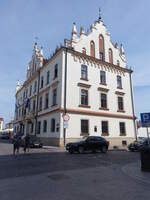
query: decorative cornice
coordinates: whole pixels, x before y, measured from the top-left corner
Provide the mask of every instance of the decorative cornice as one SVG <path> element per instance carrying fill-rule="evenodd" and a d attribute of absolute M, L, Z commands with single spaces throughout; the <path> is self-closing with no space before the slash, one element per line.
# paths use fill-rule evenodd
<path fill-rule="evenodd" d="M 90 56 L 86 54 L 84 54 L 80 52 L 73 50 L 75 49 L 67 48 L 68 52 L 69 52 L 78 57 L 81 57 L 82 59 L 84 58 L 88 60 L 89 62 L 93 62 L 97 64 L 101 64 L 101 65 L 110 67 L 117 70 L 124 72 L 132 73 L 133 71 L 130 69 L 124 68 L 117 65 L 112 64 L 105 61 L 101 61 L 101 60 L 94 57 Z M 61 47 L 64 49 L 67 47 Z"/>
<path fill-rule="evenodd" d="M 90 88 L 91 86 L 91 85 L 83 83 L 78 83 L 77 85 L 80 87 Z"/>
<path fill-rule="evenodd" d="M 106 92 L 110 91 L 108 90 L 110 89 L 100 87 L 99 86 L 97 90 L 99 91 Z"/>
<path fill-rule="evenodd" d="M 115 94 L 120 95 L 124 95 L 125 93 L 124 92 L 116 91 Z"/>
<path fill-rule="evenodd" d="M 86 115 L 95 116 L 99 116 L 113 118 L 127 119 L 134 120 L 137 118 L 134 116 L 122 114 L 114 114 L 106 112 L 104 112 L 98 111 L 100 112 L 86 110 L 76 109 L 72 109 L 68 108 L 66 109 L 67 113 L 74 114 Z M 64 112 L 64 109 L 62 108 L 59 110 L 62 112 Z"/>

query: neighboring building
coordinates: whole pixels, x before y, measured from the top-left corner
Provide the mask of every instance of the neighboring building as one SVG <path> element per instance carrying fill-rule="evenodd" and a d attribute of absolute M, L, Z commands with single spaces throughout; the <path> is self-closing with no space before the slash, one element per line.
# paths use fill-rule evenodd
<path fill-rule="evenodd" d="M 3 125 L 3 118 L 0 117 L 0 131 L 2 131 Z"/>
<path fill-rule="evenodd" d="M 99 135 L 107 138 L 111 146 L 124 146 L 135 139 L 135 120 L 131 78 L 132 70 L 127 68 L 124 50 L 122 44 L 119 50 L 118 44 L 113 44 L 111 40 L 110 35 L 100 18 L 92 24 L 89 32 L 87 34 L 82 27 L 80 31 L 80 36 L 77 35 L 76 26 L 74 22 L 72 33 L 71 40 L 65 40 L 64 47 L 57 48 L 55 52 L 50 59 L 44 59 L 43 55 L 43 51 L 38 49 L 37 43 L 35 43 L 32 59 L 28 66 L 26 79 L 23 85 L 17 84 L 15 117 L 14 126 L 14 131 L 24 134 L 35 134 L 43 140 L 44 144 L 55 145 L 62 145 L 66 137 L 66 142 L 75 141 L 83 137 L 90 135 Z M 62 117 L 66 112 L 70 117 L 67 129 L 63 129 L 63 119 Z"/>

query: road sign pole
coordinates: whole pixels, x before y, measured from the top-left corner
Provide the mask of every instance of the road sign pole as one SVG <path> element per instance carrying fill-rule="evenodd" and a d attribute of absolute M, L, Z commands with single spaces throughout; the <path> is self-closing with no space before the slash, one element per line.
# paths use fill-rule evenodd
<path fill-rule="evenodd" d="M 147 131 L 148 144 L 149 145 L 150 144 L 149 140 L 149 136 L 148 127 L 146 127 Z"/>

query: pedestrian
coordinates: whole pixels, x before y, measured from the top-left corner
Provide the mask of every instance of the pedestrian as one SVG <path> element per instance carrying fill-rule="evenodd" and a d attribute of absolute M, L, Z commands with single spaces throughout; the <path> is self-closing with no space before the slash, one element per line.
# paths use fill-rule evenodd
<path fill-rule="evenodd" d="M 30 138 L 28 134 L 27 134 L 24 139 L 24 152 L 25 154 L 27 149 L 29 153 L 29 148 Z"/>
<path fill-rule="evenodd" d="M 20 139 L 18 135 L 15 135 L 13 139 L 13 155 L 17 154 L 16 153 L 16 151 L 18 155 L 19 153 L 20 143 Z"/>

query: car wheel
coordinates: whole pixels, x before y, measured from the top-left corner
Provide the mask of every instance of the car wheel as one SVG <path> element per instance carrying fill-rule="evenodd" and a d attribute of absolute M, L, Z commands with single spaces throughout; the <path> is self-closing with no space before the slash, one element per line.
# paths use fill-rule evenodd
<path fill-rule="evenodd" d="M 108 149 L 107 148 L 106 146 L 103 146 L 101 150 L 102 153 L 106 153 Z"/>
<path fill-rule="evenodd" d="M 78 151 L 80 154 L 84 153 L 84 148 L 81 146 L 79 146 Z"/>
<path fill-rule="evenodd" d="M 69 153 L 72 154 L 74 153 L 74 151 L 71 147 L 71 149 L 69 149 Z"/>

